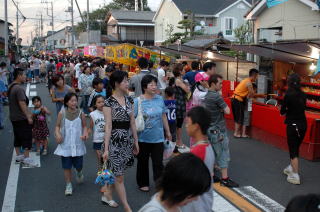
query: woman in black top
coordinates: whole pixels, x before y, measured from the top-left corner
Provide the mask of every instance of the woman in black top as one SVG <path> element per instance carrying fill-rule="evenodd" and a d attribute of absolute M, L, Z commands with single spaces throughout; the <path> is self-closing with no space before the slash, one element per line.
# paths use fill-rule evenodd
<path fill-rule="evenodd" d="M 296 74 L 289 75 L 288 84 L 288 89 L 285 95 L 281 109 L 280 114 L 286 116 L 285 123 L 287 126 L 287 141 L 289 149 L 290 157 L 291 161 L 289 166 L 284 169 L 284 174 L 288 175 L 287 180 L 289 183 L 296 184 L 300 184 L 300 178 L 298 172 L 298 166 L 299 148 L 304 138 L 307 128 L 307 123 L 305 114 L 306 102 L 306 96 L 301 89 L 300 81 L 300 77 Z"/>

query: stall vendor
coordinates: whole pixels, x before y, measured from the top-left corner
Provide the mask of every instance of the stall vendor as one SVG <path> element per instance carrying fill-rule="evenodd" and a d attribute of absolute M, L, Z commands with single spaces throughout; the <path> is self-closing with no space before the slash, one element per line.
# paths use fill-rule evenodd
<path fill-rule="evenodd" d="M 232 97 L 231 104 L 232 102 L 232 108 L 235 124 L 235 126 L 234 137 L 239 138 L 247 136 L 248 135 L 242 135 L 242 132 L 246 132 L 243 130 L 243 126 L 245 129 L 244 122 L 244 115 L 245 105 L 247 98 L 251 98 L 254 97 L 254 92 L 252 83 L 256 81 L 259 73 L 257 69 L 250 69 L 249 74 L 249 78 L 243 79 L 240 83 L 236 88 Z"/>

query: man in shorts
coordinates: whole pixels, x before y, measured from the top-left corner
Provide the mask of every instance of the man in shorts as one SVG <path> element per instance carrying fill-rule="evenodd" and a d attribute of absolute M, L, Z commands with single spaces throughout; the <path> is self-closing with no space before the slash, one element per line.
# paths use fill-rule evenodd
<path fill-rule="evenodd" d="M 214 181 L 216 182 L 220 181 L 220 184 L 227 187 L 238 187 L 239 185 L 230 179 L 228 175 L 228 167 L 230 159 L 229 145 L 229 141 L 227 133 L 226 125 L 224 117 L 224 114 L 230 114 L 230 110 L 229 108 L 223 99 L 220 93 L 222 86 L 222 76 L 215 74 L 210 76 L 208 82 L 209 87 L 208 92 L 205 97 L 204 105 L 210 113 L 211 123 L 208 132 L 208 137 L 214 151 L 216 160 L 216 164 L 221 171 L 221 179 L 214 175 Z"/>
<path fill-rule="evenodd" d="M 23 69 L 16 68 L 13 73 L 14 81 L 9 87 L 8 91 L 9 103 L 9 109 L 10 119 L 12 123 L 14 135 L 14 145 L 16 153 L 16 162 L 19 163 L 21 162 L 23 165 L 31 167 L 36 167 L 39 165 L 34 163 L 34 162 L 29 156 L 29 152 L 32 146 L 32 125 L 33 121 L 31 112 L 28 109 L 29 100 L 25 93 L 25 89 L 21 86 L 26 80 L 26 76 Z M 21 147 L 24 151 L 24 154 L 21 153 Z"/>
<path fill-rule="evenodd" d="M 253 88 L 252 83 L 256 81 L 259 73 L 257 69 L 250 69 L 249 73 L 249 77 L 241 81 L 237 86 L 235 90 L 231 100 L 233 116 L 234 116 L 235 126 L 234 137 L 236 138 L 247 137 L 246 135 L 242 135 L 242 132 L 246 132 L 243 130 L 244 124 L 244 116 L 245 104 L 247 100 L 247 98 L 251 98 L 254 97 L 254 92 Z"/>

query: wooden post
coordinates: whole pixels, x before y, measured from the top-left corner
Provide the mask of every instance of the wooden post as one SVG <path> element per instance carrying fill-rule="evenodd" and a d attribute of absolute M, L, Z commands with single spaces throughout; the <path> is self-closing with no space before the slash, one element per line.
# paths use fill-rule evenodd
<path fill-rule="evenodd" d="M 236 72 L 236 82 L 238 82 L 238 72 L 239 58 L 237 53 L 237 59 Z"/>
<path fill-rule="evenodd" d="M 227 60 L 227 80 L 229 80 L 229 62 Z"/>

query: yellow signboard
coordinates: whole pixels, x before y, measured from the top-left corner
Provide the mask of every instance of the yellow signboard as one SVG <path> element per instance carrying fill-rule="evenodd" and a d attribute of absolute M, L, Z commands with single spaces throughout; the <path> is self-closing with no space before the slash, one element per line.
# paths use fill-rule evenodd
<path fill-rule="evenodd" d="M 121 44 L 119 45 L 107 46 L 105 50 L 105 57 L 110 60 L 117 63 L 121 63 L 125 65 L 131 66 L 135 66 L 137 65 L 137 61 L 140 57 L 144 57 L 153 62 L 154 64 L 154 68 L 158 66 L 161 60 L 165 60 L 169 62 L 170 62 L 170 57 L 162 55 L 160 58 L 160 54 L 152 51 L 146 48 L 139 47 L 131 44 Z"/>

